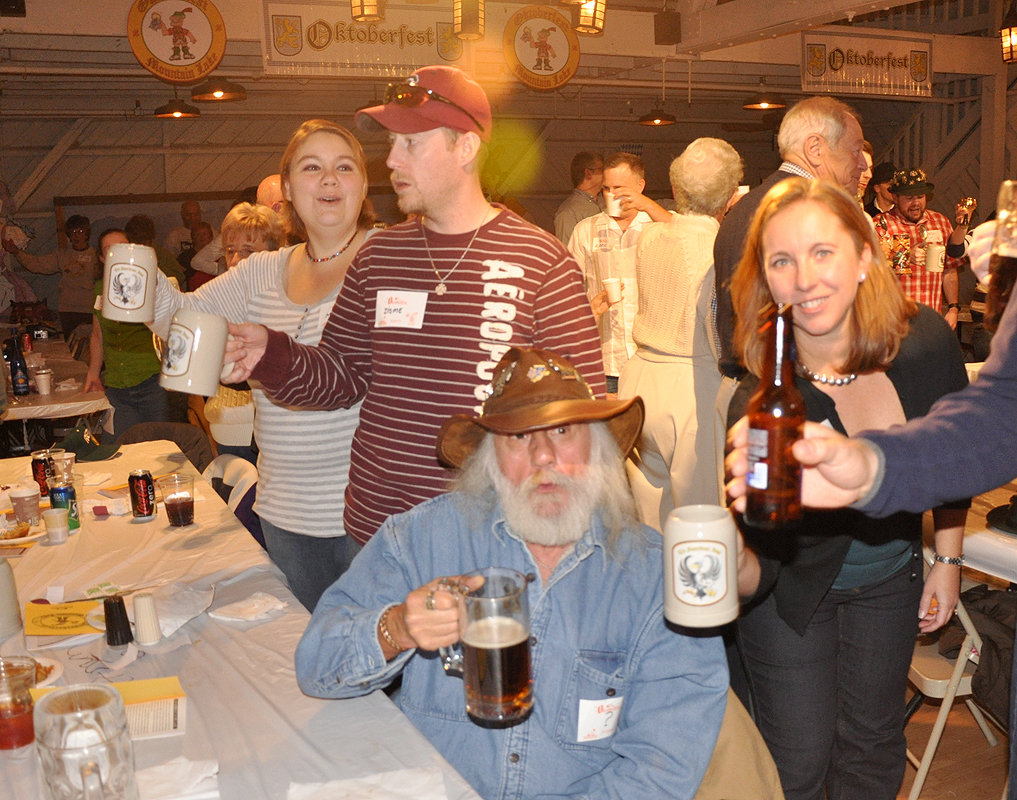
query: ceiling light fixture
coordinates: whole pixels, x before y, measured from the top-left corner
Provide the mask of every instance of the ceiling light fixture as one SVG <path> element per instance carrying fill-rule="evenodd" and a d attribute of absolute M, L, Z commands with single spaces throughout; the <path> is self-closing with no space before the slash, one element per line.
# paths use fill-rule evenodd
<path fill-rule="evenodd" d="M 381 12 L 379 0 L 351 0 L 351 14 L 354 21 L 359 22 L 376 22 L 384 19 L 384 14 Z"/>
<path fill-rule="evenodd" d="M 744 101 L 743 108 L 750 110 L 768 110 L 786 108 L 786 103 L 781 95 L 767 91 L 765 78 L 760 77 L 759 82 L 759 91 Z"/>
<path fill-rule="evenodd" d="M 485 0 L 453 0 L 453 33 L 459 40 L 479 40 L 484 38 L 485 26 Z"/>
<path fill-rule="evenodd" d="M 675 116 L 669 113 L 664 110 L 666 86 L 666 58 L 662 62 L 662 92 L 660 100 L 649 113 L 645 114 L 638 119 L 638 124 L 643 126 L 660 127 L 674 125 L 677 121 Z"/>
<path fill-rule="evenodd" d="M 193 118 L 200 117 L 200 110 L 196 107 L 188 104 L 177 97 L 177 87 L 174 85 L 174 98 L 165 104 L 155 109 L 154 116 L 158 118 Z"/>
<path fill-rule="evenodd" d="M 579 34 L 592 36 L 602 34 L 604 29 L 604 19 L 606 8 L 606 0 L 586 0 L 573 11 L 573 29 Z"/>
<path fill-rule="evenodd" d="M 197 102 L 226 102 L 246 100 L 247 94 L 243 86 L 238 83 L 234 83 L 222 78 L 213 78 L 191 89 L 191 100 Z"/>
<path fill-rule="evenodd" d="M 1010 8 L 1003 20 L 1000 32 L 1002 48 L 1002 58 L 1004 63 L 1012 63 L 1017 62 L 1017 3 L 1011 3 Z"/>

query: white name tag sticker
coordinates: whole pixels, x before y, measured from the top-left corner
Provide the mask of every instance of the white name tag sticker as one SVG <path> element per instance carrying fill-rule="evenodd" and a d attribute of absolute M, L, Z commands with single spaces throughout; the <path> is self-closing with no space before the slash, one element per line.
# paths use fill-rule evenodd
<path fill-rule="evenodd" d="M 377 294 L 375 328 L 399 328 L 422 329 L 427 299 L 427 292 L 405 291 L 379 291 Z"/>
<path fill-rule="evenodd" d="M 943 243 L 943 235 L 942 231 L 938 230 L 928 230 L 926 234 L 926 243 Z"/>
<path fill-rule="evenodd" d="M 617 729 L 618 721 L 624 698 L 619 696 L 602 700 L 590 700 L 580 699 L 579 704 L 577 742 L 587 742 L 607 738 L 613 735 Z"/>

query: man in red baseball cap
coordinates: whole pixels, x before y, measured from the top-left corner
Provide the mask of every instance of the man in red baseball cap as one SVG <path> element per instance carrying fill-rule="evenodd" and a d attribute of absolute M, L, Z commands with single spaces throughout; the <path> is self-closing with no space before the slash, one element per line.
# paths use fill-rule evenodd
<path fill-rule="evenodd" d="M 492 121 L 490 108 L 484 89 L 465 73 L 455 67 L 441 66 L 428 66 L 416 71 L 403 82 L 389 85 L 383 104 L 358 111 L 355 118 L 358 126 L 365 131 L 387 130 L 407 134 L 426 132 L 441 127 L 464 133 L 470 131 L 477 133 L 483 141 L 490 142 Z"/>
<path fill-rule="evenodd" d="M 318 346 L 297 345 L 285 334 L 250 325 L 232 326 L 231 359 L 240 362 L 230 380 L 252 377 L 278 402 L 303 407 L 338 409 L 363 400 L 358 430 L 353 441 L 344 518 L 347 532 L 359 543 L 367 542 L 386 518 L 445 491 L 451 473 L 435 458 L 434 441 L 448 413 L 475 414 L 489 395 L 493 369 L 510 348 L 538 348 L 566 355 L 597 396 L 605 393 L 598 333 L 576 263 L 558 240 L 503 207 L 489 203 L 481 187 L 481 170 L 492 127 L 490 106 L 482 87 L 459 68 L 431 65 L 388 87 L 383 104 L 359 111 L 355 120 L 362 129 L 387 131 L 391 149 L 387 160 L 400 209 L 412 218 L 367 238 L 351 265 Z"/>

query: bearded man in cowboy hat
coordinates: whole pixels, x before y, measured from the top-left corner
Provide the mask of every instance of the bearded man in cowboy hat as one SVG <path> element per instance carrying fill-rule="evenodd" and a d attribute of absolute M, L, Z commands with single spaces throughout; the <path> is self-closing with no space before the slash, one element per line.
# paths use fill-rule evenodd
<path fill-rule="evenodd" d="M 483 797 L 692 798 L 703 780 L 725 711 L 728 676 L 723 648 L 718 637 L 690 637 L 666 628 L 662 612 L 662 555 L 660 534 L 637 523 L 622 461 L 642 429 L 642 400 L 598 401 L 573 365 L 549 351 L 510 349 L 495 368 L 491 394 L 478 416 L 455 415 L 444 424 L 437 439 L 438 457 L 461 471 L 453 490 L 388 519 L 341 578 L 321 598 L 296 653 L 296 676 L 304 693 L 337 698 L 367 694 L 404 676 L 395 700 L 408 717 Z M 467 718 L 461 682 L 445 674 L 437 650 L 460 641 L 460 603 L 448 586 L 471 581 L 465 574 L 491 566 L 513 569 L 528 577 L 534 708 L 527 720 L 502 730 L 479 727 Z"/>
<path fill-rule="evenodd" d="M 921 169 L 901 170 L 895 173 L 888 189 L 896 205 L 890 210 L 874 217 L 873 222 L 882 242 L 896 234 L 905 234 L 909 237 L 910 247 L 908 267 L 911 273 L 898 275 L 904 293 L 911 299 L 941 312 L 944 296 L 947 304 L 944 315 L 951 328 L 956 328 L 959 311 L 959 269 L 966 254 L 965 236 L 968 230 L 970 211 L 959 202 L 955 209 L 956 227 L 943 214 L 927 209 L 927 196 L 933 192 L 935 186 Z M 938 256 L 934 256 L 935 264 L 927 263 L 928 245 L 939 245 L 945 247 L 945 256 L 941 267 Z"/>

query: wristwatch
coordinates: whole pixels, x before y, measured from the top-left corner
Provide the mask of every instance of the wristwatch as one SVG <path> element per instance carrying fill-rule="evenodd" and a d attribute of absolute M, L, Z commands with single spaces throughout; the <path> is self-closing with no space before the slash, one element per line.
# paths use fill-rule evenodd
<path fill-rule="evenodd" d="M 951 557 L 943 556 L 938 553 L 934 553 L 934 561 L 959 567 L 963 567 L 964 563 L 964 559 L 963 555 L 958 557 Z"/>
<path fill-rule="evenodd" d="M 952 309 L 956 309 L 960 310 L 961 306 L 960 303 L 954 302 L 948 304 L 948 310 Z"/>

